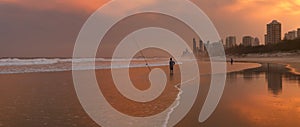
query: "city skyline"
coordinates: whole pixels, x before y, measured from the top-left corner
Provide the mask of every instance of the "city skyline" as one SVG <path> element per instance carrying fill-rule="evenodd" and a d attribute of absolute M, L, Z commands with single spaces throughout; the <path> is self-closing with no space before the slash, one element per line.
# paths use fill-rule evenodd
<path fill-rule="evenodd" d="M 277 37 L 272 37 L 274 38 L 272 41 L 276 38 L 276 42 L 271 42 L 271 44 L 275 44 L 278 43 L 283 40 L 293 40 L 299 38 L 300 38 L 300 28 L 296 28 L 292 30 L 290 30 L 286 32 L 282 31 L 282 24 L 276 20 L 272 20 L 272 22 L 265 25 L 267 26 L 266 28 L 267 34 L 264 35 L 264 41 L 261 42 L 259 38 L 260 37 L 254 37 L 251 35 L 246 35 L 242 36 L 242 40 L 240 42 L 236 41 L 237 36 L 233 35 L 228 35 L 225 37 L 225 41 L 224 43 L 225 47 L 234 47 L 232 46 L 233 44 L 236 46 L 240 44 L 245 45 L 249 45 L 249 42 L 248 44 L 244 44 L 244 40 L 245 36 L 247 38 L 246 40 L 250 42 L 250 37 L 252 37 L 252 40 L 255 46 L 257 46 L 257 42 L 259 42 L 258 45 L 266 45 L 267 41 L 267 36 L 269 31 L 269 34 L 275 34 L 277 35 L 271 35 Z M 269 39 L 270 38 L 272 38 L 270 35 Z M 276 27 L 278 27 L 278 28 L 274 28 Z M 234 37 L 234 42 L 233 40 Z M 275 24 L 275 27 L 274 26 Z M 279 26 L 276 26 L 277 25 Z M 275 33 L 274 32 L 275 30 Z M 231 46 L 228 46 L 229 45 Z"/>

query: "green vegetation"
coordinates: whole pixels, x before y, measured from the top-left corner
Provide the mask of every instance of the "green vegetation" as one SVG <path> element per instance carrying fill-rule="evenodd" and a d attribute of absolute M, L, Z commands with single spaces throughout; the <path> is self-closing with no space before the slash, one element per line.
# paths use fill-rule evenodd
<path fill-rule="evenodd" d="M 293 40 L 285 40 L 277 44 L 269 45 L 258 46 L 252 47 L 246 47 L 241 45 L 239 46 L 227 49 L 226 50 L 226 54 L 233 55 L 249 54 L 254 53 L 269 53 L 286 52 L 291 52 L 295 51 L 300 50 L 300 37 L 299 39 Z"/>

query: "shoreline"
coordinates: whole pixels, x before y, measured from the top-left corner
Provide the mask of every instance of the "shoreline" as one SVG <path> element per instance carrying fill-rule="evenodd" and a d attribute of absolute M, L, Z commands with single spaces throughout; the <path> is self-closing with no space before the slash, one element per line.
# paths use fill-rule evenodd
<path fill-rule="evenodd" d="M 265 64 L 272 63 L 273 64 L 277 64 L 284 65 L 286 69 L 287 68 L 289 71 L 289 72 L 295 75 L 300 75 L 300 69 L 299 71 L 300 68 L 294 67 L 292 64 L 288 63 L 283 63 L 269 62 L 258 62 L 260 61 L 254 63 Z M 241 62 L 250 63 L 248 62 L 252 63 L 252 61 L 238 61 Z"/>
<path fill-rule="evenodd" d="M 235 60 L 234 61 L 238 62 L 251 63 L 255 62 L 253 63 L 265 64 L 269 63 L 278 64 L 284 65 L 289 71 L 290 72 L 296 75 L 300 75 L 300 58 L 298 57 L 290 57 L 286 58 L 274 57 L 267 57 L 269 58 L 261 57 L 247 57 L 243 58 L 235 57 L 231 57 Z M 230 58 L 229 56 L 228 58 Z"/>
<path fill-rule="evenodd" d="M 287 63 L 286 68 L 288 68 L 289 69 L 291 73 L 298 75 L 300 75 L 300 70 L 299 70 L 296 68 L 292 66 L 294 65 L 288 64 Z"/>
<path fill-rule="evenodd" d="M 243 61 L 237 61 L 232 65 L 228 62 L 226 62 L 227 69 L 226 73 L 229 73 L 242 71 L 247 69 L 256 68 L 262 66 L 259 62 Z M 92 69 L 80 70 L 72 70 L 71 68 L 69 69 L 62 70 L 46 71 L 38 71 L 34 72 L 34 71 L 23 72 L 19 72 L 13 73 L 15 72 L 9 73 L 0 73 L 0 75 L 14 75 L 31 74 L 37 74 L 42 73 L 40 74 L 51 73 L 56 73 L 71 72 L 72 74 L 72 71 L 87 71 Z M 209 61 L 198 61 L 199 71 L 200 75 L 203 75 L 212 74 L 211 69 L 211 65 Z M 160 65 L 156 66 L 148 66 L 152 69 L 150 70 L 157 68 L 164 68 L 169 66 L 167 65 Z M 100 71 L 104 70 L 105 71 L 110 70 L 110 68 L 103 68 L 99 69 L 95 68 L 94 70 L 96 71 Z M 143 67 L 131 67 L 128 69 L 148 68 L 147 66 Z M 201 68 L 204 66 L 210 66 L 207 68 Z M 118 69 L 126 69 L 124 68 L 115 68 Z M 217 71 L 216 71 L 215 73 L 222 73 Z"/>

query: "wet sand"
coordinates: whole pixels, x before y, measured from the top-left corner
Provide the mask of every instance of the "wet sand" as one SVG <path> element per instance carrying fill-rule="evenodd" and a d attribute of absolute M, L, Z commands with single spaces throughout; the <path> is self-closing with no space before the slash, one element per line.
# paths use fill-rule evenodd
<path fill-rule="evenodd" d="M 300 75 L 300 62 L 296 62 L 298 63 L 285 63 L 287 64 L 287 68 L 289 68 L 290 69 L 292 73 L 299 75 Z"/>
<path fill-rule="evenodd" d="M 1 98 L 0 105 L 1 105 L 0 112 L 0 126 L 7 127 L 40 127 L 44 126 L 55 127 L 76 127 L 85 126 L 98 127 L 87 115 L 83 110 L 78 100 L 73 86 L 71 72 L 56 72 L 54 73 L 38 73 L 16 74 L 12 74 L 0 75 L 1 88 L 0 91 Z"/>
<path fill-rule="evenodd" d="M 98 126 L 85 112 L 78 101 L 75 90 L 73 85 L 72 74 L 69 70 L 66 72 L 38 73 L 12 74 L 4 74 L 0 75 L 0 93 L 1 97 L 0 106 L 0 127 L 37 127 L 45 126 L 54 127 L 54 126 L 61 127 L 96 127 Z M 112 82 L 110 75 L 110 70 L 97 70 L 96 73 L 99 85 L 106 98 L 113 107 L 119 111 L 125 114 L 142 117 L 156 114 L 166 109 L 176 98 L 179 91 L 175 87 L 180 81 L 180 73 L 178 67 L 176 67 L 174 76 L 168 76 L 168 80 L 166 88 L 161 96 L 153 101 L 145 103 L 140 103 L 127 99 L 118 92 Z M 149 70 L 146 68 L 132 68 L 130 71 L 131 80 L 138 89 L 143 90 L 147 89 L 150 84 L 148 77 Z M 251 67 L 259 67 L 259 64 L 241 63 L 237 63 L 233 65 L 228 65 L 228 71 L 239 71 Z M 189 125 L 188 123 L 198 122 L 194 121 L 197 117 L 192 114 L 186 117 L 179 125 Z M 201 74 L 209 74 L 210 70 L 207 64 L 199 64 Z M 201 76 L 201 85 L 209 84 L 210 80 L 210 76 Z M 160 67 L 167 74 L 169 73 L 167 67 Z M 204 97 L 205 91 L 208 89 L 203 89 L 200 96 Z M 203 99 L 197 101 L 203 101 Z"/>
<path fill-rule="evenodd" d="M 206 126 L 213 127 L 217 126 L 234 127 L 252 127 L 256 126 L 261 127 L 284 127 L 282 126 L 293 127 L 300 126 L 300 122 L 299 121 L 300 117 L 299 113 L 300 101 L 300 76 L 291 73 L 288 68 L 285 68 L 285 65 L 277 64 L 263 64 L 262 67 L 227 74 L 227 81 L 223 96 L 216 110 L 208 120 L 203 123 L 197 123 L 196 120 L 198 113 L 191 113 L 189 117 L 179 123 L 178 126 Z M 195 105 L 194 112 L 198 112 L 201 110 L 196 107 L 201 107 L 201 100 L 197 100 Z M 201 84 L 203 89 L 207 89 L 207 86 Z M 202 93 L 201 96 L 205 96 L 205 93 Z M 191 123 L 189 120 L 195 121 Z"/>

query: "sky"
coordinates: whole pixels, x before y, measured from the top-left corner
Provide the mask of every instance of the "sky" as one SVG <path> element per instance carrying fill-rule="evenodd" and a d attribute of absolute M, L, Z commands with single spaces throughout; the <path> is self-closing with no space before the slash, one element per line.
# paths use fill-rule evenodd
<path fill-rule="evenodd" d="M 68 57 L 72 56 L 73 48 L 78 34 L 81 28 L 89 16 L 95 11 L 110 0 L 87 0 L 89 1 L 78 0 L 0 0 L 0 57 Z M 275 19 L 282 23 L 282 29 L 283 33 L 300 28 L 300 0 L 282 0 L 278 1 L 274 0 L 190 0 L 199 6 L 210 18 L 216 27 L 221 37 L 224 38 L 230 35 L 237 36 L 239 44 L 243 36 L 250 35 L 259 38 L 262 45 L 264 42 L 264 35 L 266 31 L 266 24 Z M 132 4 L 128 4 L 128 0 L 124 0 L 124 4 L 120 5 L 119 9 L 127 9 L 150 5 L 155 6 L 156 0 L 144 0 L 138 3 Z"/>

